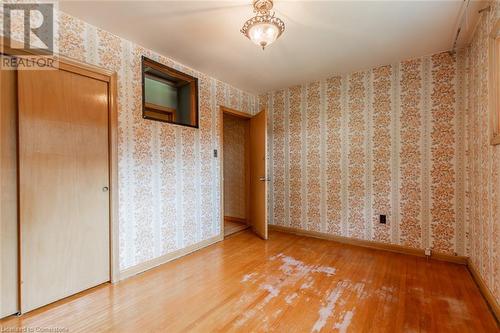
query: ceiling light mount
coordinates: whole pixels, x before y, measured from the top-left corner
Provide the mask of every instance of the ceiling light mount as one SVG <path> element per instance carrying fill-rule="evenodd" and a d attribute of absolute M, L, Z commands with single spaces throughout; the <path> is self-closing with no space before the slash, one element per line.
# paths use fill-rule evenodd
<path fill-rule="evenodd" d="M 274 11 L 271 15 L 271 11 L 273 7 L 273 0 L 254 0 L 253 4 L 255 16 L 246 21 L 240 31 L 255 44 L 261 46 L 263 50 L 281 36 L 285 29 L 285 25 L 283 21 L 277 17 L 276 18 Z"/>
<path fill-rule="evenodd" d="M 253 2 L 254 12 L 257 14 L 265 15 L 266 14 L 273 8 L 273 1 L 271 0 L 254 0 Z"/>

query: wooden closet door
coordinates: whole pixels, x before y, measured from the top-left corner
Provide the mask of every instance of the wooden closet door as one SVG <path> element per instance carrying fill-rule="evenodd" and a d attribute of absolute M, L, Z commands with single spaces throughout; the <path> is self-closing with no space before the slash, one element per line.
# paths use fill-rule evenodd
<path fill-rule="evenodd" d="M 21 269 L 21 311 L 26 312 L 100 284 L 110 280 L 109 192 L 108 141 L 108 83 L 69 71 L 59 70 L 27 71 L 19 71 L 18 83 L 19 109 L 19 141 Z"/>

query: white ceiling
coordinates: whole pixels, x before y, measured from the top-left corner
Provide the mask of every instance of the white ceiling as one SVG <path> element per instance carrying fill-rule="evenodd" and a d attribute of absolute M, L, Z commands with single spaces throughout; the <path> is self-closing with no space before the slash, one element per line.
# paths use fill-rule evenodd
<path fill-rule="evenodd" d="M 426 1 L 295 1 L 275 0 L 275 13 L 287 24 L 284 34 L 272 45 L 263 51 L 243 36 L 239 31 L 245 20 L 253 16 L 251 0 L 240 1 L 69 1 L 60 3 L 60 9 L 65 12 L 131 41 L 160 53 L 190 67 L 250 92 L 258 93 L 324 78 L 333 74 L 346 73 L 451 49 L 461 15 L 468 0 Z M 467 41 L 477 18 L 477 10 L 484 4 L 471 1 L 469 13 L 460 37 L 461 46 Z"/>

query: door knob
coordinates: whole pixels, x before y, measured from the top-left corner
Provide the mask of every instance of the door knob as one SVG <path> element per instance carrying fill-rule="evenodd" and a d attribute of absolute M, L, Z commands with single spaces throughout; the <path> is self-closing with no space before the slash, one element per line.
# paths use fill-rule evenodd
<path fill-rule="evenodd" d="M 259 180 L 262 181 L 270 181 L 270 179 L 265 177 L 260 177 Z"/>
<path fill-rule="evenodd" d="M 104 192 L 106 192 L 110 189 L 106 186 L 102 188 L 103 193 Z"/>

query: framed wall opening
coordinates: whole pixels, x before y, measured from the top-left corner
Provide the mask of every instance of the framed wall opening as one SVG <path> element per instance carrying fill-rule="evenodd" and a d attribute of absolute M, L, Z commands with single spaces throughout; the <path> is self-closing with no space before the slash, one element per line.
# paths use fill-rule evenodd
<path fill-rule="evenodd" d="M 250 120 L 251 116 L 225 107 L 221 107 L 221 135 L 222 141 L 221 150 L 223 186 L 222 185 L 223 199 L 223 232 L 225 237 L 246 229 L 250 227 Z"/>

